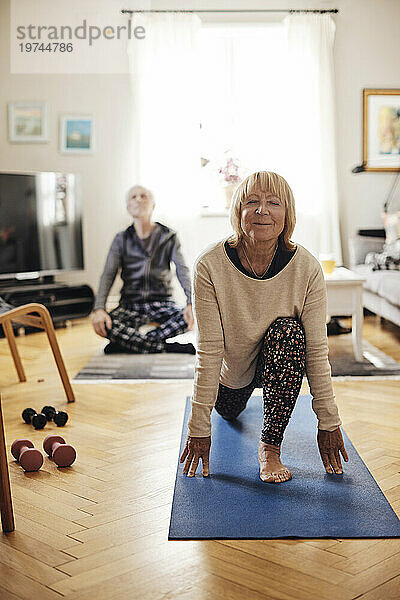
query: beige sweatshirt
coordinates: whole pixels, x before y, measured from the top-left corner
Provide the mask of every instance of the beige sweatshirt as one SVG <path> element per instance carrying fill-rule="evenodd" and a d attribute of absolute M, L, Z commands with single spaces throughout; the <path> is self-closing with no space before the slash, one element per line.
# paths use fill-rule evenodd
<path fill-rule="evenodd" d="M 195 263 L 193 282 L 193 307 L 196 326 L 197 350 L 191 414 L 188 425 L 190 436 L 205 437 L 211 434 L 210 416 L 217 397 L 219 383 L 234 389 L 246 386 L 251 382 L 255 373 L 257 359 L 266 330 L 277 317 L 295 317 L 300 319 L 304 327 L 306 340 L 306 373 L 312 397 L 312 408 L 318 417 L 318 429 L 332 431 L 341 423 L 331 381 L 331 369 L 328 359 L 328 344 L 326 328 L 326 286 L 321 266 L 315 257 L 305 248 L 298 244 L 295 253 L 287 265 L 276 275 L 268 279 L 258 280 L 244 274 L 229 259 L 222 240 L 212 245 L 199 256 Z"/>

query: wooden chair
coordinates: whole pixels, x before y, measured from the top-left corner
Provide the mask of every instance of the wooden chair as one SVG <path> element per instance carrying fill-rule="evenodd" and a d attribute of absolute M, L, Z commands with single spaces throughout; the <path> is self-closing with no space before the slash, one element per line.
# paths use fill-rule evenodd
<path fill-rule="evenodd" d="M 27 325 L 42 329 L 46 332 L 50 345 L 62 382 L 67 398 L 68 402 L 74 402 L 75 398 L 58 344 L 51 317 L 46 307 L 38 303 L 31 303 L 10 310 L 4 314 L 0 314 L 0 321 L 7 339 L 18 376 L 21 382 L 26 381 L 26 377 L 18 351 L 12 325 L 13 321 L 18 323 Z"/>
<path fill-rule="evenodd" d="M 1 403 L 1 395 L 0 398 L 0 504 L 2 528 L 4 532 L 10 532 L 15 530 L 10 484 L 6 449 L 4 427 Z"/>

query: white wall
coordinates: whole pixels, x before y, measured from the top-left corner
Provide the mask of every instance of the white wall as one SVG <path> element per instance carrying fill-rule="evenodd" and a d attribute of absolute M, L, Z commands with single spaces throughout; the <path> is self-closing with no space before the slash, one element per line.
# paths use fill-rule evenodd
<path fill-rule="evenodd" d="M 126 189 L 133 183 L 131 167 L 134 149 L 131 143 L 131 136 L 130 91 L 128 75 L 11 75 L 9 64 L 9 0 L 0 0 L 0 170 L 56 170 L 80 173 L 83 181 L 84 219 L 85 272 L 63 276 L 62 280 L 87 282 L 96 287 L 108 247 L 115 232 L 126 227 L 129 221 L 125 213 L 124 196 Z M 364 87 L 400 88 L 399 66 L 400 46 L 398 31 L 400 19 L 400 2 L 396 0 L 348 0 L 311 2 L 304 0 L 294 0 L 286 3 L 275 0 L 253 0 L 252 8 L 339 8 L 340 13 L 334 16 L 336 24 L 335 72 L 337 97 L 337 150 L 341 224 L 344 260 L 348 260 L 347 237 L 361 227 L 379 227 L 383 199 L 394 177 L 393 173 L 379 173 L 351 174 L 351 168 L 362 160 L 362 91 Z M 50 142 L 46 144 L 12 144 L 8 142 L 7 121 L 7 102 L 47 100 L 50 110 Z M 61 155 L 58 151 L 58 118 L 61 113 L 82 113 L 94 114 L 96 122 L 97 151 L 92 155 L 83 157 Z M 230 230 L 225 218 L 201 218 L 188 230 L 180 232 L 184 250 L 190 262 L 209 243 L 226 235 Z M 285 16 L 274 13 L 269 15 L 242 15 L 210 14 L 201 16 L 204 21 L 241 20 L 279 20 Z M 230 9 L 246 7 L 245 1 L 220 0 L 212 3 L 212 8 Z M 154 0 L 151 8 L 169 8 L 168 3 Z M 200 3 L 184 2 L 185 8 L 199 8 Z M 119 0 L 112 0 L 116 9 L 123 8 Z"/>
<path fill-rule="evenodd" d="M 0 170 L 59 171 L 78 173 L 82 180 L 84 211 L 84 234 L 85 272 L 78 272 L 58 277 L 65 281 L 86 282 L 95 287 L 110 243 L 115 232 L 126 227 L 129 222 L 124 211 L 124 195 L 132 180 L 130 172 L 131 152 L 130 131 L 131 125 L 129 80 L 127 75 L 75 75 L 71 74 L 31 75 L 11 75 L 9 64 L 9 2 L 1 0 L 0 5 L 0 116 Z M 8 143 L 7 118 L 7 103 L 14 101 L 35 101 L 46 100 L 49 106 L 50 142 L 43 144 Z M 96 153 L 85 156 L 60 154 L 58 150 L 58 128 L 59 114 L 94 114 L 96 133 Z"/>
<path fill-rule="evenodd" d="M 337 24 L 335 50 L 336 91 L 337 99 L 337 148 L 342 244 L 346 262 L 348 261 L 347 238 L 360 228 L 382 227 L 381 213 L 384 199 L 397 173 L 371 173 L 351 174 L 351 167 L 362 162 L 362 88 L 400 88 L 400 39 L 399 35 L 400 13 L 400 2 L 396 0 L 351 0 L 334 3 L 341 9 L 340 17 L 335 18 Z"/>

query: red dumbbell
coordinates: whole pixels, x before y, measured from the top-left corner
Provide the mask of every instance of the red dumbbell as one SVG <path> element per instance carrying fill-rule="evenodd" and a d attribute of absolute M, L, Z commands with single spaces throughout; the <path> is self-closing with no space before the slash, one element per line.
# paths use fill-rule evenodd
<path fill-rule="evenodd" d="M 54 461 L 59 467 L 66 467 L 71 465 L 75 460 L 76 456 L 76 452 L 74 448 L 70 445 L 65 443 L 65 440 L 61 436 L 55 435 L 49 435 L 44 439 L 43 443 L 43 447 L 45 451 Z"/>
<path fill-rule="evenodd" d="M 36 449 L 31 441 L 27 439 L 16 439 L 11 446 L 11 452 L 13 456 L 20 464 L 25 471 L 30 472 L 39 470 L 43 463 L 43 454 L 37 449 Z"/>

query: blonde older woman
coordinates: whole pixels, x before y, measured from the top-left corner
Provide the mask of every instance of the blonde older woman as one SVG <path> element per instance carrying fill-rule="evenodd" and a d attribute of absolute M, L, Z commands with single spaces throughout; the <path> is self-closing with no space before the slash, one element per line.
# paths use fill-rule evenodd
<path fill-rule="evenodd" d="M 201 458 L 204 476 L 209 475 L 209 454 L 211 442 L 210 416 L 213 406 L 224 419 L 233 420 L 243 411 L 255 387 L 263 387 L 264 417 L 258 452 L 261 480 L 275 484 L 291 479 L 292 473 L 280 460 L 281 443 L 306 372 L 312 398 L 312 407 L 318 418 L 317 442 L 326 473 L 342 473 L 340 453 L 348 461 L 340 428 L 341 423 L 332 387 L 326 328 L 326 288 L 322 269 L 316 258 L 304 247 L 289 241 L 295 227 L 295 206 L 292 190 L 284 178 L 274 172 L 262 171 L 248 176 L 236 189 L 233 196 L 230 217 L 234 232 L 231 237 L 213 244 L 196 261 L 194 275 L 194 311 L 198 334 L 196 369 L 187 441 L 179 462 L 185 462 L 182 473 L 194 476 Z"/>

